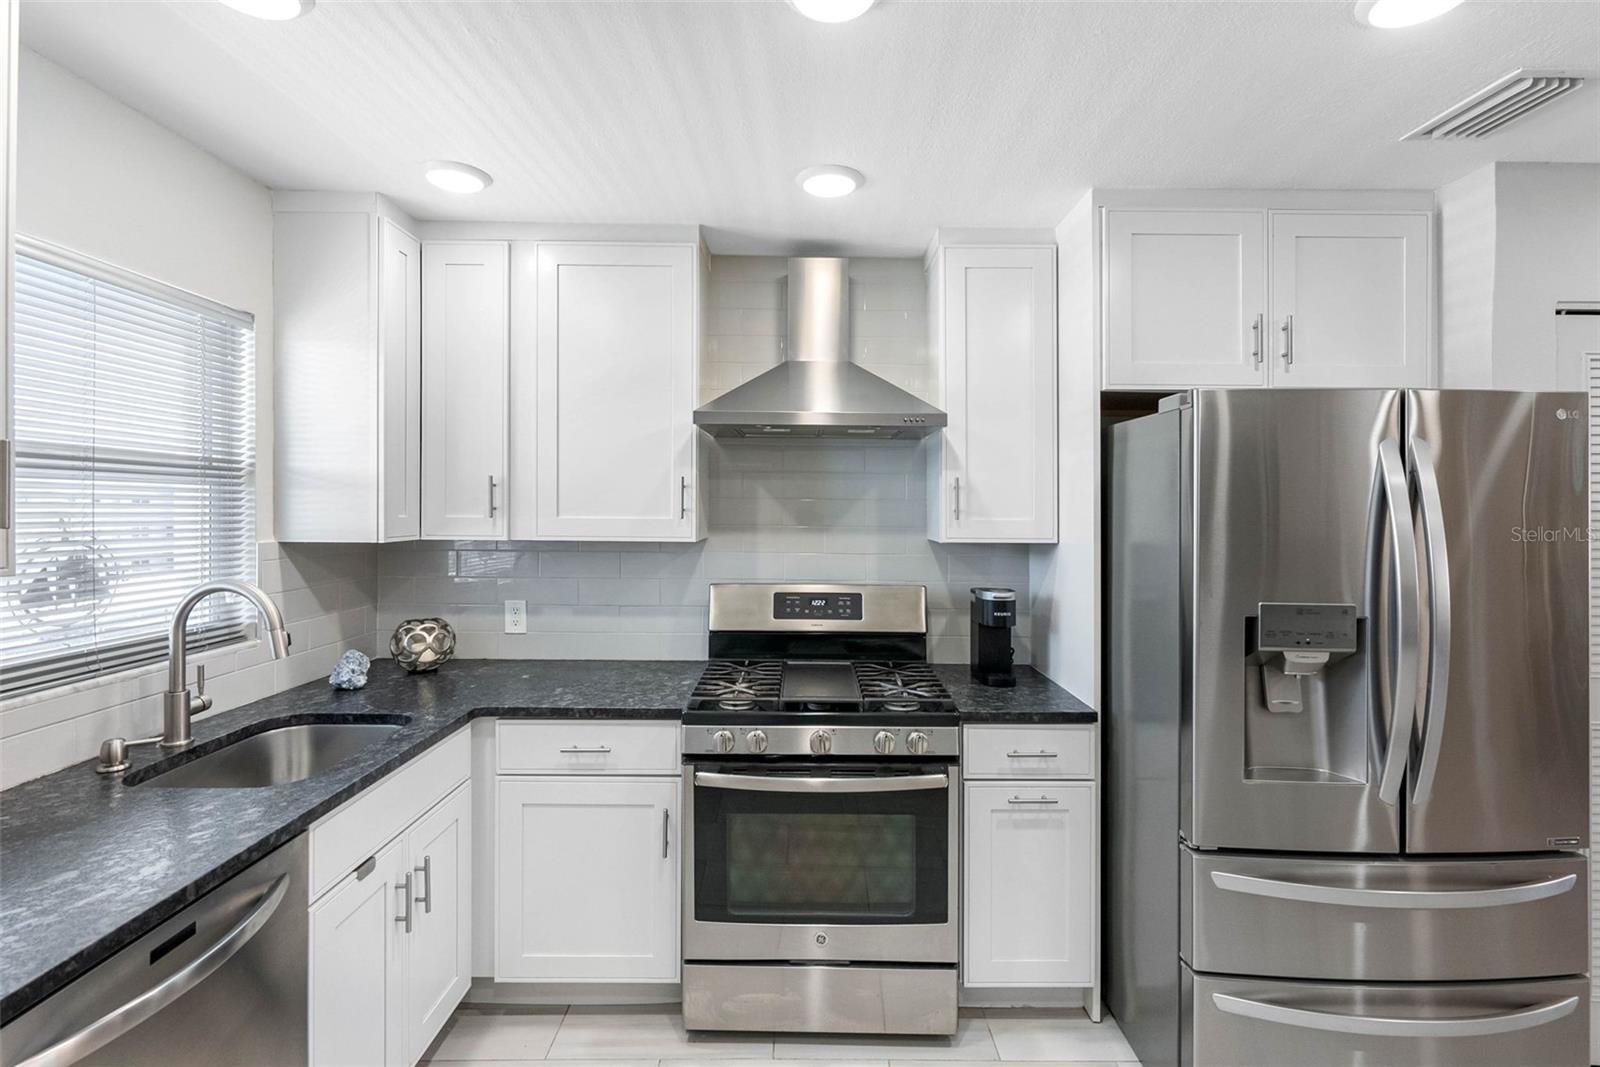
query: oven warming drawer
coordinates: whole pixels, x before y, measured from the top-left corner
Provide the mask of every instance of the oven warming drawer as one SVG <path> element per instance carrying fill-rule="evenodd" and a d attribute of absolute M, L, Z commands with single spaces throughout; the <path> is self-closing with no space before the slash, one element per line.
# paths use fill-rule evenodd
<path fill-rule="evenodd" d="M 683 1012 L 686 1029 L 914 1035 L 953 1035 L 957 1026 L 957 972 L 954 967 L 698 964 L 684 964 L 682 979 Z"/>

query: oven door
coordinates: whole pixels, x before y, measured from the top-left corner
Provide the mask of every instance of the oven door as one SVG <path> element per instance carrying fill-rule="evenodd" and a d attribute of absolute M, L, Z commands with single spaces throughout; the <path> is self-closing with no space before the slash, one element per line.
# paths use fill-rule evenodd
<path fill-rule="evenodd" d="M 686 836 L 683 952 L 688 961 L 804 961 L 957 963 L 959 772 L 955 766 L 750 765 L 705 763 L 686 767 L 684 817 Z"/>

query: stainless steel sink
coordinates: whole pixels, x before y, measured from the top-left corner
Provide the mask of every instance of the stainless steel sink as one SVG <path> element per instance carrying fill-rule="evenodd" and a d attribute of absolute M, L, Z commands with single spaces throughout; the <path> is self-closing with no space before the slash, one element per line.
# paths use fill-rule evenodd
<path fill-rule="evenodd" d="M 191 761 L 159 773 L 138 784 L 184 788 L 259 788 L 301 781 L 328 770 L 393 734 L 402 723 L 306 723 L 274 728 L 248 736 Z"/>

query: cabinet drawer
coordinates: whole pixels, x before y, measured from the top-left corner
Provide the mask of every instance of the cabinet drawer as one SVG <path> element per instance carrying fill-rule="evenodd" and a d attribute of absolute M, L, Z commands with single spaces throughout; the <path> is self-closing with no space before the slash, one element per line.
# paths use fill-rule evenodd
<path fill-rule="evenodd" d="M 538 722 L 499 721 L 497 729 L 497 771 L 502 774 L 531 773 L 610 774 L 681 774 L 680 727 L 675 723 L 576 719 Z"/>
<path fill-rule="evenodd" d="M 1274 857 L 1193 852 L 1182 849 L 1182 958 L 1197 970 L 1344 981 L 1447 981 L 1527 978 L 1583 972 L 1588 963 L 1587 942 L 1572 934 L 1585 926 L 1588 900 L 1587 864 L 1582 856 L 1406 861 L 1307 857 Z"/>
<path fill-rule="evenodd" d="M 966 727 L 964 731 L 962 762 L 963 776 L 968 780 L 990 778 L 1040 779 L 1049 778 L 1094 778 L 1094 750 L 1096 733 L 1093 725 L 1030 726 L 986 725 Z"/>
<path fill-rule="evenodd" d="M 310 897 L 312 901 L 401 832 L 470 775 L 470 728 L 463 728 L 416 759 L 363 792 L 317 822 L 310 830 Z"/>

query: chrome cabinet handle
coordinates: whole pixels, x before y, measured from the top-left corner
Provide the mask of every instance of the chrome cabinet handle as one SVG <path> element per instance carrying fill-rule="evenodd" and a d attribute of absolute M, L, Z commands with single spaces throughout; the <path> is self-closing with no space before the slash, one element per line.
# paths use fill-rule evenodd
<path fill-rule="evenodd" d="M 1220 890 L 1283 900 L 1351 907 L 1421 909 L 1460 909 L 1492 907 L 1525 903 L 1556 896 L 1571 890 L 1576 885 L 1576 875 L 1570 874 L 1512 885 L 1456 890 L 1386 890 L 1325 885 L 1258 877 L 1214 870 L 1210 880 Z"/>
<path fill-rule="evenodd" d="M 1424 803 L 1431 793 L 1439 762 L 1447 703 L 1451 645 L 1451 574 L 1448 556 L 1442 499 L 1431 446 L 1427 441 L 1413 438 L 1411 442 L 1411 475 L 1417 486 L 1420 501 L 1427 561 L 1430 632 L 1426 693 L 1422 721 L 1422 742 L 1419 757 L 1413 771 L 1413 804 Z"/>
<path fill-rule="evenodd" d="M 1293 350 L 1293 314 L 1287 314 L 1281 327 L 1283 338 L 1283 349 L 1281 356 L 1286 368 L 1294 363 Z"/>
<path fill-rule="evenodd" d="M 1420 582 L 1415 531 L 1412 518 L 1407 477 L 1397 442 L 1391 438 L 1380 443 L 1378 450 L 1379 477 L 1385 501 L 1397 575 L 1396 625 L 1399 635 L 1389 736 L 1379 783 L 1379 799 L 1393 807 L 1398 802 L 1415 720 L 1420 646 Z"/>
<path fill-rule="evenodd" d="M 609 754 L 612 750 L 609 746 L 602 745 L 598 746 L 577 746 L 565 747 L 559 750 L 561 754 Z"/>
<path fill-rule="evenodd" d="M 953 517 L 955 521 L 959 521 L 961 516 L 961 488 L 959 475 L 954 478 L 953 488 L 954 504 L 954 512 Z"/>
<path fill-rule="evenodd" d="M 497 485 L 495 476 L 491 474 L 488 477 L 488 514 L 491 519 L 496 515 L 498 509 L 496 497 L 496 493 Z"/>
<path fill-rule="evenodd" d="M 1506 1013 L 1435 1018 L 1415 1018 L 1353 1015 L 1289 1007 L 1221 993 L 1212 993 L 1213 1003 L 1220 1011 L 1266 1022 L 1306 1029 L 1377 1037 L 1450 1038 L 1482 1036 L 1509 1033 L 1541 1026 L 1565 1017 L 1577 1007 L 1580 998 L 1573 996 Z"/>
<path fill-rule="evenodd" d="M 685 518 L 687 513 L 687 489 L 688 485 L 686 477 L 680 477 L 680 519 Z"/>
<path fill-rule="evenodd" d="M 876 793 L 927 790 L 948 788 L 950 778 L 945 774 L 915 775 L 856 778 L 824 778 L 767 776 L 695 772 L 693 779 L 694 786 L 762 792 L 816 793 Z"/>
<path fill-rule="evenodd" d="M 1263 336 L 1264 314 L 1258 313 L 1252 325 L 1253 340 L 1252 357 L 1256 366 L 1260 366 L 1264 358 Z"/>
<path fill-rule="evenodd" d="M 663 808 L 663 813 L 662 846 L 662 859 L 668 858 L 670 845 L 670 809 Z"/>
<path fill-rule="evenodd" d="M 412 933 L 414 924 L 413 893 L 413 873 L 408 871 L 405 875 L 402 883 L 394 886 L 404 904 L 404 913 L 396 915 L 394 921 L 403 925 L 406 933 Z"/>
<path fill-rule="evenodd" d="M 1031 798 L 1016 796 L 1008 798 L 1008 804 L 1015 805 L 1056 805 L 1060 803 L 1060 799 L 1041 795 L 1039 798 Z"/>
<path fill-rule="evenodd" d="M 1040 750 L 1035 752 L 1026 752 L 1013 750 L 1006 753 L 1007 757 L 1012 759 L 1033 758 L 1058 758 L 1058 753 L 1044 750 Z"/>
<path fill-rule="evenodd" d="M 22 1061 L 17 1067 L 64 1067 L 80 1060 L 143 1023 L 204 981 L 242 949 L 273 916 L 287 892 L 289 875 L 279 876 L 254 902 L 249 912 L 209 947 L 184 967 L 80 1030 Z"/>
<path fill-rule="evenodd" d="M 431 855 L 424 855 L 423 864 L 413 869 L 422 876 L 422 896 L 415 898 L 416 902 L 423 904 L 423 910 L 425 914 L 431 914 Z"/>

